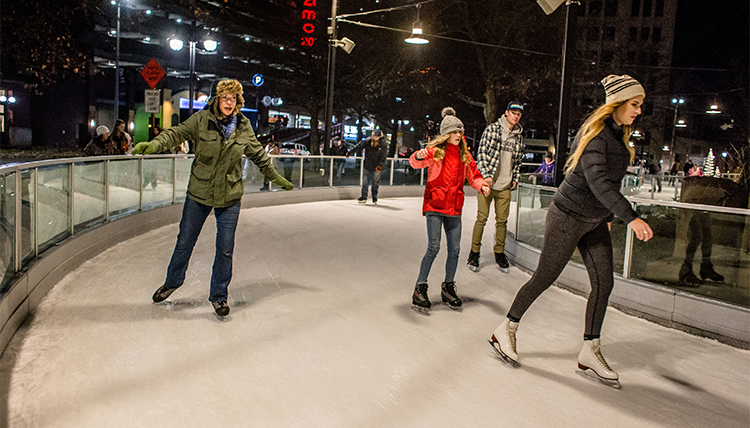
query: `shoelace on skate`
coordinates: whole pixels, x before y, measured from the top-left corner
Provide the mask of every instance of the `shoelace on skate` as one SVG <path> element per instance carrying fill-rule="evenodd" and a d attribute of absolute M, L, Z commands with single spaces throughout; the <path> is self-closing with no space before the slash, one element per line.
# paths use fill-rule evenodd
<path fill-rule="evenodd" d="M 600 348 L 596 348 L 594 351 L 595 356 L 598 360 L 607 370 L 612 371 L 612 370 L 600 352 Z"/>

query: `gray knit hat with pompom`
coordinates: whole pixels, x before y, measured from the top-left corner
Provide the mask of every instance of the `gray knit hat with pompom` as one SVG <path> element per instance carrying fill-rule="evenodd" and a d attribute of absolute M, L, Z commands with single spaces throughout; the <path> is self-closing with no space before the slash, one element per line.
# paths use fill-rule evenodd
<path fill-rule="evenodd" d="M 440 127 L 440 135 L 446 135 L 452 132 L 458 131 L 462 133 L 464 132 L 464 126 L 461 120 L 460 120 L 455 116 L 456 112 L 452 107 L 447 107 L 442 110 L 441 114 L 443 118 Z"/>

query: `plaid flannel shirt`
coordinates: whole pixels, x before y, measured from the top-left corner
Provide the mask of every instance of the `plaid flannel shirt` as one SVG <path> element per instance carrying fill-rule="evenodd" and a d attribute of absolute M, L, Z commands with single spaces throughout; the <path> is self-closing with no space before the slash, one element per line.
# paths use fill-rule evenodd
<path fill-rule="evenodd" d="M 512 163 L 513 167 L 512 176 L 512 181 L 519 182 L 520 170 L 522 161 L 524 144 L 523 143 L 522 128 L 520 124 L 516 124 L 514 128 L 509 134 L 506 140 L 502 142 L 502 137 L 501 128 L 505 121 L 505 114 L 500 119 L 486 128 L 481 137 L 477 157 L 477 166 L 484 179 L 493 178 L 499 164 L 501 151 L 512 152 Z"/>

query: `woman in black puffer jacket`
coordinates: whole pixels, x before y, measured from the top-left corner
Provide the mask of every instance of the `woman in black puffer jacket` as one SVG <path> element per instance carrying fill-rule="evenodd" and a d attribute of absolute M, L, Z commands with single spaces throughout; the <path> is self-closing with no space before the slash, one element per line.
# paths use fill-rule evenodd
<path fill-rule="evenodd" d="M 620 192 L 620 183 L 634 157 L 634 151 L 628 144 L 633 122 L 640 113 L 645 95 L 643 88 L 636 80 L 627 75 L 621 76 L 610 75 L 602 81 L 606 94 L 606 103 L 593 112 L 580 129 L 573 153 L 566 165 L 566 177 L 557 192 L 547 214 L 545 236 L 538 266 L 532 277 L 518 292 L 505 320 L 495 331 L 489 342 L 504 360 L 515 366 L 518 359 L 515 336 L 519 321 L 529 307 L 559 276 L 576 248 L 580 251 L 589 274 L 592 289 L 588 299 L 585 321 L 584 344 L 578 358 L 578 369 L 611 386 L 619 386 L 618 374 L 608 366 L 600 351 L 600 332 L 614 281 L 612 247 L 609 225 L 614 214 L 624 220 L 641 240 L 647 241 L 654 235 L 647 223 L 637 217 L 630 204 Z"/>

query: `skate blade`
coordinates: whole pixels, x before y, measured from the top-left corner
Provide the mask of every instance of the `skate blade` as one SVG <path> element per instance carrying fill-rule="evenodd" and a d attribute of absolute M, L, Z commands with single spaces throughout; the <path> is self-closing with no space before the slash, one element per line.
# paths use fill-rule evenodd
<path fill-rule="evenodd" d="M 223 322 L 226 322 L 228 317 L 228 315 L 226 316 L 222 316 L 215 313 L 214 314 L 217 318 L 219 320 Z"/>
<path fill-rule="evenodd" d="M 479 271 L 479 267 L 477 266 L 467 265 L 469 269 L 473 272 L 477 272 Z"/>
<path fill-rule="evenodd" d="M 520 365 L 518 362 L 513 360 L 501 351 L 498 343 L 488 339 L 488 342 L 491 346 L 497 357 L 506 364 L 513 368 L 519 367 Z"/>
<path fill-rule="evenodd" d="M 448 303 L 450 302 L 443 302 L 444 306 L 445 305 L 452 310 L 458 312 L 462 312 L 463 308 L 462 306 L 453 306 Z"/>
<path fill-rule="evenodd" d="M 585 378 L 615 389 L 621 389 L 621 385 L 619 380 L 614 380 L 606 379 L 601 377 L 592 369 L 589 368 L 585 370 L 579 369 L 576 370 L 576 373 Z"/>
<path fill-rule="evenodd" d="M 411 307 L 414 311 L 423 315 L 430 315 L 430 308 L 423 307 L 416 305 L 413 304 Z"/>
<path fill-rule="evenodd" d="M 510 268 L 505 268 L 499 267 L 500 271 L 504 273 L 508 273 L 509 269 Z"/>

